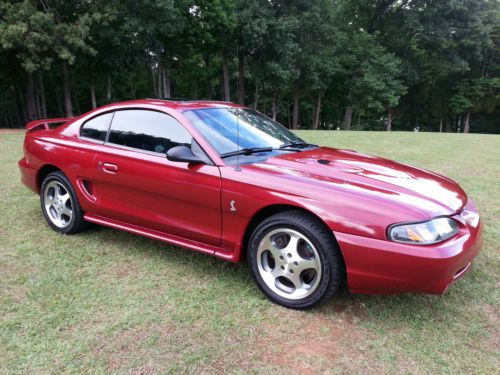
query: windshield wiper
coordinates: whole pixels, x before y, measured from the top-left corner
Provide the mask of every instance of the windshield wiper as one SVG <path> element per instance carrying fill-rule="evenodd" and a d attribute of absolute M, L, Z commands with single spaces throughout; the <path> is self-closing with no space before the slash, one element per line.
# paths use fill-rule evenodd
<path fill-rule="evenodd" d="M 254 153 L 263 152 L 268 152 L 273 151 L 273 147 L 254 147 L 250 148 L 245 148 L 238 150 L 221 154 L 220 156 L 221 158 L 225 158 L 240 155 L 249 155 Z"/>
<path fill-rule="evenodd" d="M 282 149 L 284 148 L 297 147 L 318 147 L 318 145 L 314 144 L 312 144 L 301 141 L 302 142 L 295 142 L 287 143 L 280 145 L 281 150 Z"/>
<path fill-rule="evenodd" d="M 254 147 L 252 148 L 245 148 L 238 150 L 221 154 L 219 157 L 224 158 L 241 155 L 248 155 L 261 152 L 282 151 L 288 151 L 292 152 L 299 151 L 303 151 L 300 149 L 294 148 L 290 148 L 284 149 L 280 147 L 281 148 L 263 147 Z"/>

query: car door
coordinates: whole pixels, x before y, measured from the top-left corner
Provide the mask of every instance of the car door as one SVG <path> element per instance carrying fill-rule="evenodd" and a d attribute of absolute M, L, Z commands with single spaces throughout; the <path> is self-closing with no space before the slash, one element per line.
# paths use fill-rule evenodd
<path fill-rule="evenodd" d="M 166 153 L 170 148 L 179 145 L 191 145 L 193 139 L 189 132 L 172 116 L 159 111 L 138 109 L 115 110 L 106 142 L 97 148 L 95 162 L 96 171 L 94 183 L 99 215 L 142 227 L 213 245 L 219 245 L 221 236 L 221 221 L 220 198 L 221 181 L 219 168 L 213 165 L 193 164 L 167 161 Z"/>

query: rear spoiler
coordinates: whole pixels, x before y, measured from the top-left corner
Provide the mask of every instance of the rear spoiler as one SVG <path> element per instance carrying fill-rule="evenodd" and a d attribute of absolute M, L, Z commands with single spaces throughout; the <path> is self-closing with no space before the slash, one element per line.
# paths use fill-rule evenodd
<path fill-rule="evenodd" d="M 32 121 L 27 124 L 26 127 L 27 130 L 34 130 L 40 128 L 42 128 L 46 130 L 50 129 L 49 124 L 60 123 L 64 123 L 72 119 L 70 118 L 55 118 L 53 119 L 44 119 Z"/>

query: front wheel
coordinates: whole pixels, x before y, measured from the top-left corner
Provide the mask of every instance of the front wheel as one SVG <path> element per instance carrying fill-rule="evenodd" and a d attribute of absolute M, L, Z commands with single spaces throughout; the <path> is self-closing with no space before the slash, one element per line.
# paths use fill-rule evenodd
<path fill-rule="evenodd" d="M 344 275 L 344 267 L 340 252 L 332 234 L 320 220 L 304 212 L 298 211 L 288 211 L 271 216 L 263 221 L 255 230 L 250 239 L 248 253 L 248 261 L 255 281 L 262 292 L 274 302 L 287 307 L 297 309 L 305 309 L 310 308 L 332 296 L 340 288 Z"/>

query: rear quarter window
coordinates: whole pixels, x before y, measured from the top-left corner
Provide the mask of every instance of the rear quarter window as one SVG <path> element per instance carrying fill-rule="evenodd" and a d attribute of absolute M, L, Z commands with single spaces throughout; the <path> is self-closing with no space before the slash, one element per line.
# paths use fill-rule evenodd
<path fill-rule="evenodd" d="M 113 114 L 112 112 L 100 115 L 89 120 L 83 125 L 80 132 L 80 136 L 104 142 L 108 131 Z"/>

